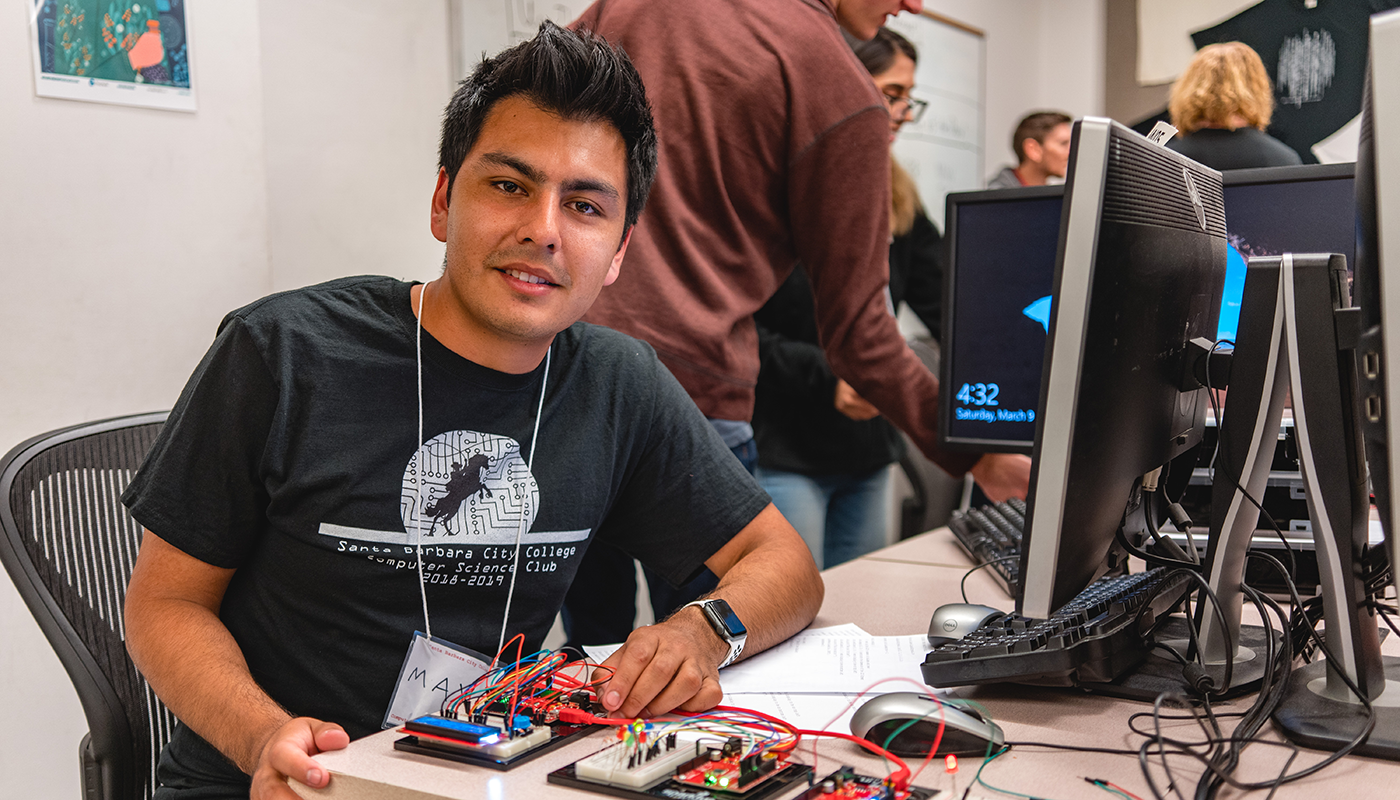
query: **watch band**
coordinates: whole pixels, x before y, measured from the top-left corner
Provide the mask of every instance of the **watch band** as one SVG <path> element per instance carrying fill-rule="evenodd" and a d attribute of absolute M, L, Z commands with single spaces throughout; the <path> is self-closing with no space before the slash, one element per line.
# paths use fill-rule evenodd
<path fill-rule="evenodd" d="M 693 606 L 699 606 L 706 620 L 717 635 L 729 645 L 730 649 L 728 654 L 717 667 L 724 668 L 739 658 L 746 642 L 747 630 L 727 602 L 717 598 L 710 598 L 690 602 L 682 606 L 678 611 Z"/>

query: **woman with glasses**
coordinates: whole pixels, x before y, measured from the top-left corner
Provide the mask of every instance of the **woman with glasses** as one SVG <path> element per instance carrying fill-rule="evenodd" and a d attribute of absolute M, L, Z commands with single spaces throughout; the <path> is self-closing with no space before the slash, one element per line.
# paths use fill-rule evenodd
<path fill-rule="evenodd" d="M 889 518 L 890 466 L 903 454 L 904 442 L 898 431 L 848 385 L 833 374 L 818 343 L 815 311 L 807 275 L 799 266 L 755 317 L 760 335 L 761 366 L 753 422 L 758 453 L 758 478 L 778 508 L 804 537 L 820 567 L 831 567 L 885 545 Z M 891 313 L 903 300 L 937 337 L 940 328 L 941 278 L 941 234 L 925 214 L 912 178 L 891 158 L 891 233 L 889 298 Z M 872 76 L 890 111 L 890 143 L 904 123 L 917 120 L 927 104 L 912 97 L 917 53 L 910 41 L 886 27 L 867 43 L 849 39 L 858 58 Z M 853 209 L 851 213 L 872 213 L 876 210 Z"/>

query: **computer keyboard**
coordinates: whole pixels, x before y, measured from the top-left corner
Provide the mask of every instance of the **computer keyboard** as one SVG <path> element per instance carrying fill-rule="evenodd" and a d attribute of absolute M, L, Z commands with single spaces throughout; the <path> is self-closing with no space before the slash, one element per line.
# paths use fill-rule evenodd
<path fill-rule="evenodd" d="M 1026 509 L 1024 501 L 1014 498 L 1007 502 L 988 505 L 966 511 L 954 511 L 948 524 L 960 546 L 979 564 L 989 564 L 987 569 L 1003 586 L 1011 597 L 1016 597 L 1019 578 L 1019 560 Z"/>
<path fill-rule="evenodd" d="M 1101 577 L 1047 620 L 1036 620 L 1013 614 L 998 618 L 960 639 L 929 650 L 921 669 L 926 683 L 936 687 L 1005 682 L 1057 686 L 1109 683 L 1136 666 L 1146 655 L 1152 644 L 1149 632 L 1157 618 L 1171 611 L 1193 584 L 1189 576 L 1161 567 L 1133 574 Z"/>

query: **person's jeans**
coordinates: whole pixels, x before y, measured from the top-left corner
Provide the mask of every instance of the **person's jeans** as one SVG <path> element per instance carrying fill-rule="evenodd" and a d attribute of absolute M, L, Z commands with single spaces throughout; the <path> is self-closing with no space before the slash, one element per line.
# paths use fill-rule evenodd
<path fill-rule="evenodd" d="M 819 568 L 830 568 L 885 546 L 889 524 L 889 505 L 890 467 L 886 466 L 867 473 L 814 476 L 759 467 L 756 475 L 778 509 L 806 541 Z"/>
<path fill-rule="evenodd" d="M 636 615 L 636 585 L 634 560 L 618 548 L 601 542 L 594 542 L 586 550 L 561 611 L 568 646 L 612 644 L 624 641 L 632 630 Z M 702 567 L 700 574 L 684 586 L 674 589 L 666 579 L 643 567 L 655 620 L 663 620 L 679 607 L 713 590 L 719 580 L 711 571 Z M 756 469 L 757 451 L 753 438 L 730 448 L 751 474 Z"/>

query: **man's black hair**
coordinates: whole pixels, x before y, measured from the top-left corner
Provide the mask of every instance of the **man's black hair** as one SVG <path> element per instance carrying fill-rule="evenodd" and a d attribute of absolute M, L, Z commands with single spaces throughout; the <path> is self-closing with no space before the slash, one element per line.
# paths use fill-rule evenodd
<path fill-rule="evenodd" d="M 441 135 L 439 167 L 447 169 L 449 198 L 457 173 L 477 140 L 489 113 L 499 100 L 519 95 L 546 111 L 568 120 L 601 121 L 611 124 L 621 136 L 627 151 L 626 228 L 634 225 L 644 205 L 657 171 L 657 142 L 652 116 L 641 79 L 625 52 L 588 31 L 570 31 L 545 20 L 535 37 L 489 58 L 484 58 L 468 78 L 462 81 L 445 109 Z"/>

